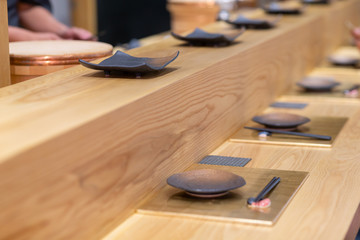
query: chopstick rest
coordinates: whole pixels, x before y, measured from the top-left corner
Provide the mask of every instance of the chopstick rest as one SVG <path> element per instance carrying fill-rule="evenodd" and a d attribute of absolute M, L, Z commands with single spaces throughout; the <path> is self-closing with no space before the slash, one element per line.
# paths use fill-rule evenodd
<path fill-rule="evenodd" d="M 350 97 L 357 97 L 359 95 L 359 91 L 360 85 L 358 84 L 357 84 L 353 86 L 349 89 L 344 90 L 343 92 L 345 96 Z"/>

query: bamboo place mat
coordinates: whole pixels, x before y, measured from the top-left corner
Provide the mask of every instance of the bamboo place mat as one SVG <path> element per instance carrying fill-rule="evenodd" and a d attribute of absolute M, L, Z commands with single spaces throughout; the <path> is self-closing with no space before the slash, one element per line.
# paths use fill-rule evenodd
<path fill-rule="evenodd" d="M 314 146 L 319 147 L 331 147 L 336 139 L 337 135 L 338 135 L 345 124 L 348 118 L 340 117 L 314 117 L 308 116 L 311 120 L 311 121 L 297 128 L 299 133 L 300 132 L 312 134 L 327 135 L 333 138 L 330 140 L 322 140 L 313 138 L 281 134 L 274 133 L 270 136 L 267 136 L 265 139 L 258 136 L 258 131 L 251 130 L 242 128 L 229 139 L 233 142 L 258 143 L 268 144 L 287 145 Z M 251 121 L 246 124 L 246 126 L 253 127 L 264 128 L 264 126 Z"/>
<path fill-rule="evenodd" d="M 270 107 L 276 108 L 280 108 L 295 109 L 303 109 L 309 105 L 306 103 L 301 103 L 285 102 L 275 102 L 271 104 Z"/>
<path fill-rule="evenodd" d="M 167 185 L 157 194 L 142 206 L 138 209 L 138 213 L 162 216 L 185 217 L 209 220 L 232 222 L 236 222 L 270 226 L 274 224 L 304 182 L 308 175 L 308 172 L 278 170 L 270 169 L 247 168 L 196 164 L 188 170 L 201 169 L 218 169 L 231 172 L 243 177 L 246 181 L 246 185 L 240 188 L 233 190 L 228 194 L 222 197 L 209 199 L 203 199 L 189 196 L 183 191 Z M 252 209 L 247 206 L 247 199 L 250 197 L 255 197 L 274 176 L 280 177 L 281 181 L 276 187 L 268 196 L 271 200 L 271 207 L 263 209 Z"/>

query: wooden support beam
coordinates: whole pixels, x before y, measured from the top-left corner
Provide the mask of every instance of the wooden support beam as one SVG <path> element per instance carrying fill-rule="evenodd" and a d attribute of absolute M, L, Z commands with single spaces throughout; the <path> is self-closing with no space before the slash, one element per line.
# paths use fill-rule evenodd
<path fill-rule="evenodd" d="M 10 85 L 10 69 L 9 50 L 9 46 L 8 29 L 7 8 L 7 1 L 5 0 L 0 0 L 0 57 L 1 61 L 0 68 L 0 87 L 2 87 Z"/>
<path fill-rule="evenodd" d="M 95 0 L 72 0 L 72 23 L 74 26 L 83 28 L 88 30 L 94 34 L 96 35 L 97 33 L 97 1 Z"/>

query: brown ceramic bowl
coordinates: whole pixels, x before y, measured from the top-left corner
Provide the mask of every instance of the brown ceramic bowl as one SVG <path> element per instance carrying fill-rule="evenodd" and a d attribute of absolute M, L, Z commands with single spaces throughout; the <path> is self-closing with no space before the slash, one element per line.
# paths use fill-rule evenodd
<path fill-rule="evenodd" d="M 220 170 L 214 169 L 200 169 L 198 170 L 194 170 L 188 171 L 181 173 L 175 174 L 171 176 L 167 179 L 167 183 L 172 186 L 186 191 L 189 195 L 197 197 L 205 197 L 205 198 L 222 196 L 228 193 L 228 191 L 244 186 L 246 182 L 242 177 L 227 171 Z"/>
<path fill-rule="evenodd" d="M 335 87 L 341 84 L 333 79 L 335 78 L 330 77 L 320 76 L 312 76 L 314 77 L 309 77 L 305 78 L 298 82 L 297 81 L 297 85 L 303 88 L 308 91 L 330 91 Z"/>
<path fill-rule="evenodd" d="M 359 63 L 360 59 L 357 58 L 352 56 L 340 55 L 331 55 L 333 56 L 329 56 L 328 59 L 332 64 L 342 66 L 355 66 Z"/>
<path fill-rule="evenodd" d="M 297 127 L 310 121 L 310 119 L 309 118 L 294 114 L 286 113 L 270 113 L 268 114 L 261 115 L 259 116 L 255 116 L 252 120 L 255 122 L 265 125 L 265 127 L 270 128 L 278 128 L 290 130 L 291 129 L 296 129 Z"/>

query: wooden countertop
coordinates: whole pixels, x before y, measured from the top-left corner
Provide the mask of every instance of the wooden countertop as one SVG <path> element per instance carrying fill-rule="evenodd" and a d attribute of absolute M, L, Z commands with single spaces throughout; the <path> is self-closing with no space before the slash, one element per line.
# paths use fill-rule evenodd
<path fill-rule="evenodd" d="M 353 104 L 345 103 L 333 103 L 314 101 L 305 101 L 310 104 L 304 110 L 287 110 L 289 112 L 301 115 L 337 116 L 350 117 L 348 121 L 332 149 L 326 149 L 310 147 L 272 146 L 262 144 L 236 143 L 227 141 L 210 154 L 237 157 L 249 157 L 253 158 L 245 167 L 250 168 L 262 168 L 304 171 L 310 172 L 309 177 L 289 205 L 276 224 L 272 227 L 255 226 L 251 225 L 199 220 L 188 218 L 165 217 L 148 215 L 137 213 L 133 215 L 112 233 L 104 239 L 108 240 L 129 239 L 260 239 L 344 239 L 352 222 L 356 211 L 359 212 L 360 193 L 359 189 L 360 151 L 360 125 L 358 120 L 360 116 L 360 106 L 359 102 Z M 360 223 L 359 216 L 355 227 L 349 232 L 349 236 L 356 234 Z M 285 112 L 284 109 L 269 109 L 268 110 Z"/>
<path fill-rule="evenodd" d="M 330 7 L 310 7 L 303 16 L 284 16 L 277 28 L 266 31 L 248 31 L 239 38 L 239 43 L 225 48 L 199 48 L 182 46 L 180 42 L 173 39 L 165 39 L 158 43 L 130 51 L 135 56 L 163 56 L 180 49 L 180 57 L 162 73 L 142 79 L 117 77 L 103 78 L 103 73 L 79 67 L 75 67 L 0 89 L 0 147 L 0 194 L 7 197 L 0 200 L 0 227 L 0 238 L 17 239 L 98 239 L 105 236 L 130 216 L 120 229 L 114 239 L 129 236 L 143 238 L 136 226 L 148 225 L 143 234 L 157 238 L 183 238 L 199 238 L 212 232 L 214 237 L 230 238 L 241 232 L 254 239 L 265 237 L 272 239 L 281 236 L 291 237 L 292 232 L 304 231 L 303 238 L 323 234 L 341 238 L 345 235 L 358 205 L 360 197 L 354 186 L 359 182 L 355 172 L 359 170 L 359 163 L 355 162 L 359 155 L 357 135 L 359 126 L 356 120 L 359 114 L 357 102 L 340 105 L 330 105 L 327 114 L 347 114 L 351 119 L 332 151 L 309 148 L 288 148 L 231 144 L 225 141 L 254 115 L 262 111 L 274 100 L 285 93 L 293 83 L 305 75 L 322 61 L 327 54 L 344 42 L 347 31 L 342 24 L 347 19 L 357 23 L 359 2 L 354 0 L 334 2 Z M 246 153 L 254 154 L 250 167 L 310 170 L 310 177 L 273 229 L 193 220 L 159 218 L 137 215 L 131 216 L 144 198 L 164 185 L 164 181 L 171 173 L 182 171 L 213 151 L 236 156 Z M 307 206 L 307 195 L 312 195 L 332 211 L 327 211 L 316 201 L 306 211 L 295 206 Z M 207 28 L 214 31 L 231 27 L 223 23 L 217 23 Z M 338 207 L 343 200 L 347 204 L 346 212 Z M 325 105 L 312 110 L 325 111 Z M 334 186 L 340 180 L 342 185 Z M 330 188 L 335 186 L 333 193 Z"/>

